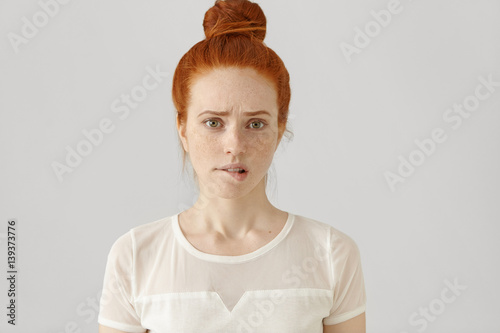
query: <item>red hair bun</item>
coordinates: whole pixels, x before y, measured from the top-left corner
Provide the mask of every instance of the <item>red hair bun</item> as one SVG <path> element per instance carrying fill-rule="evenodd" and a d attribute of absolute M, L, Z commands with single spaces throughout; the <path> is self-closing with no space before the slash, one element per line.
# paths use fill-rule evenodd
<path fill-rule="evenodd" d="M 266 18 L 262 10 L 258 4 L 245 0 L 216 0 L 215 4 L 205 14 L 203 24 L 205 35 L 207 39 L 223 35 L 241 35 L 263 41 L 266 33 Z"/>

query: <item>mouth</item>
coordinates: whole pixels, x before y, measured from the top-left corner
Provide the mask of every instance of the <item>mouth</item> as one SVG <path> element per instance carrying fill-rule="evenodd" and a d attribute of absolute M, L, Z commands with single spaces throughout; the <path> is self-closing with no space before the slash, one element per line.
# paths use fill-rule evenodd
<path fill-rule="evenodd" d="M 218 170 L 230 172 L 228 173 L 232 174 L 244 174 L 249 172 L 248 169 L 248 168 L 245 164 L 241 163 L 234 163 L 230 164 L 224 165 L 222 167 L 218 168 Z"/>
<path fill-rule="evenodd" d="M 240 174 L 248 172 L 244 169 L 234 168 L 236 169 L 221 169 L 221 170 L 230 172 L 234 173 L 238 173 Z"/>
<path fill-rule="evenodd" d="M 240 182 L 245 180 L 248 177 L 249 171 L 245 169 L 239 168 L 222 168 L 217 170 L 221 171 L 225 171 L 225 174 L 230 176 L 234 179 Z"/>

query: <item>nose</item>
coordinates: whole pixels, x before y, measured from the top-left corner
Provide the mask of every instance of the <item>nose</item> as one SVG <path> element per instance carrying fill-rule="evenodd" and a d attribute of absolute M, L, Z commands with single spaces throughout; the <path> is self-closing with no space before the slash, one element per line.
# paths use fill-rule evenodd
<path fill-rule="evenodd" d="M 224 136 L 224 150 L 227 155 L 229 153 L 235 156 L 246 152 L 247 144 L 247 139 L 244 134 L 242 129 L 235 125 L 228 128 Z"/>

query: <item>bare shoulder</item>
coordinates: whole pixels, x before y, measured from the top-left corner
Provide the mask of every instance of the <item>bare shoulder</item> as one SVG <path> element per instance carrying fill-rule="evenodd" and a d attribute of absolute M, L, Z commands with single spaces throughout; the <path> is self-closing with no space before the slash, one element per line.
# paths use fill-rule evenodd
<path fill-rule="evenodd" d="M 365 311 L 363 313 L 355 317 L 338 324 L 332 325 L 323 325 L 323 333 L 366 333 L 366 320 Z"/>

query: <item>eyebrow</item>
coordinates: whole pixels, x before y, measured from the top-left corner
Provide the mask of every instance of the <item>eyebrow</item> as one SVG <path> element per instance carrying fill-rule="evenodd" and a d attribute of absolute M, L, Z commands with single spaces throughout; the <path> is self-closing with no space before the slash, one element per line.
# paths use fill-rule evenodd
<path fill-rule="evenodd" d="M 207 110 L 202 112 L 197 116 L 199 117 L 204 114 L 211 114 L 221 116 L 225 116 L 229 115 L 229 112 L 227 111 L 215 111 Z M 244 112 L 244 114 L 249 116 L 253 116 L 261 114 L 266 114 L 270 116 L 272 115 L 267 111 L 263 110 L 260 110 L 258 111 Z"/>

